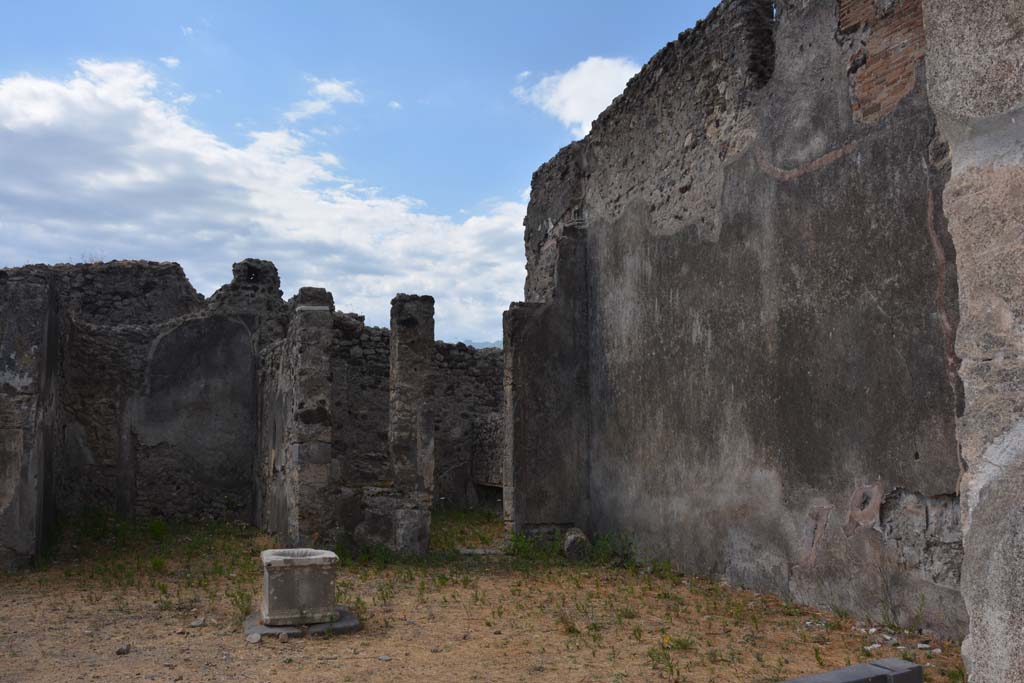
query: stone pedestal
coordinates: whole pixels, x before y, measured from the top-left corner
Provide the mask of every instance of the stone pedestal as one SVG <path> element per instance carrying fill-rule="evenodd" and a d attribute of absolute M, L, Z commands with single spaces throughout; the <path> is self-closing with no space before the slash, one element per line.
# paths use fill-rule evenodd
<path fill-rule="evenodd" d="M 338 560 L 337 555 L 330 551 L 303 548 L 266 550 L 261 553 L 264 577 L 261 610 L 262 624 L 269 626 L 276 626 L 323 623 L 337 620 L 335 604 L 335 565 Z"/>

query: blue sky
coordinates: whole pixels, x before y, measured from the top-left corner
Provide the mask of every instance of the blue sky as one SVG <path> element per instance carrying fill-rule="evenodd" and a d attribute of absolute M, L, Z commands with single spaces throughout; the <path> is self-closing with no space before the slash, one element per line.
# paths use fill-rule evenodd
<path fill-rule="evenodd" d="M 281 270 L 286 298 L 304 283 L 331 288 L 340 309 L 364 313 L 370 323 L 385 324 L 389 297 L 397 290 L 434 294 L 436 302 L 440 338 L 499 339 L 501 310 L 522 294 L 521 222 L 531 173 L 562 146 L 585 133 L 591 119 L 653 53 L 708 12 L 712 2 L 487 2 L 127 3 L 14 3 L 0 28 L 0 266 L 124 257 L 180 261 L 197 288 L 208 294 L 229 277 L 231 262 L 247 255 L 273 259 Z"/>

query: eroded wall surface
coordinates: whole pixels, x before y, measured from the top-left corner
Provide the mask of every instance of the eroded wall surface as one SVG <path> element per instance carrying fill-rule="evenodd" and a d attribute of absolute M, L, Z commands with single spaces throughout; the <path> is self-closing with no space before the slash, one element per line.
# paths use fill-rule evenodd
<path fill-rule="evenodd" d="M 519 313 L 510 336 L 544 327 L 556 349 L 573 337 L 540 320 L 562 296 L 587 296 L 559 316 L 564 329 L 584 311 L 589 390 L 585 401 L 571 391 L 550 394 L 544 404 L 512 399 L 506 429 L 523 431 L 510 450 L 515 500 L 551 495 L 549 479 L 519 474 L 537 466 L 584 461 L 588 502 L 572 521 L 596 532 L 626 532 L 643 556 L 670 559 L 681 571 L 722 576 L 740 585 L 872 616 L 910 621 L 917 612 L 933 630 L 962 634 L 966 621 L 958 589 L 961 558 L 956 417 L 962 394 L 954 345 L 958 316 L 956 259 L 942 207 L 950 156 L 928 101 L 921 0 L 770 3 L 732 0 L 657 54 L 598 119 L 587 138 L 566 148 L 535 174 L 526 225 L 528 272 L 526 295 L 538 314 Z M 559 384 L 579 355 L 552 369 L 552 353 L 521 356 L 510 385 Z M 586 235 L 578 264 L 587 286 L 558 282 L 559 245 L 572 230 Z M 554 411 L 573 415 L 572 443 L 553 447 L 545 438 L 563 438 L 545 418 Z M 565 523 L 558 508 L 536 523 Z M 533 515 L 544 507 L 519 505 L 512 515 Z"/>
<path fill-rule="evenodd" d="M 43 274 L 30 269 L 12 272 L 0 271 L 0 570 L 23 566 L 29 562 L 44 543 L 52 518 L 52 468 L 50 453 L 55 427 L 56 321 L 52 282 Z"/>
<path fill-rule="evenodd" d="M 964 359 L 959 373 L 964 381 L 966 406 L 958 427 L 964 470 L 961 486 L 965 554 L 961 585 L 970 618 L 970 634 L 963 647 L 971 682 L 1024 681 L 1024 5 L 1014 0 L 975 2 L 926 0 L 925 15 L 928 39 L 929 98 L 952 149 L 951 178 L 944 191 L 944 208 L 957 252 L 961 317 L 955 350 Z"/>

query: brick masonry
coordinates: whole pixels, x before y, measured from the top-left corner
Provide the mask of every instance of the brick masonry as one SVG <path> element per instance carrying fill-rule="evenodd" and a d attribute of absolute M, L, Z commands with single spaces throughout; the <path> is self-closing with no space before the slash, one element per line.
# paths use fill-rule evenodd
<path fill-rule="evenodd" d="M 924 62 L 926 44 L 922 0 L 839 0 L 839 33 L 845 35 L 855 46 L 849 65 L 849 75 L 851 83 L 851 107 L 856 122 L 873 123 L 890 114 L 915 87 L 919 69 Z"/>

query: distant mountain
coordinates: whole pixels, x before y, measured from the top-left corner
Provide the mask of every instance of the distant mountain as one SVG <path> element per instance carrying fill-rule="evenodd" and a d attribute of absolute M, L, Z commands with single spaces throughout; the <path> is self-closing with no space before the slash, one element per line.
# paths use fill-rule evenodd
<path fill-rule="evenodd" d="M 502 348 L 502 340 L 494 341 L 480 341 L 458 340 L 457 341 L 476 348 Z"/>

